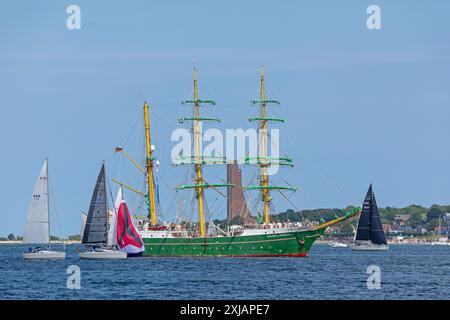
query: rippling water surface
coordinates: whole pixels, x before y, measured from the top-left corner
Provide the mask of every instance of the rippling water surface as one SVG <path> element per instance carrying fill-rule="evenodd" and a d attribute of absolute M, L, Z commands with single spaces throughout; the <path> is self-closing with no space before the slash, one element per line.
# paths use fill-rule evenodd
<path fill-rule="evenodd" d="M 450 246 L 406 245 L 391 246 L 389 252 L 353 252 L 348 248 L 332 248 L 327 245 L 315 244 L 308 258 L 134 258 L 123 260 L 80 260 L 73 245 L 66 248 L 67 258 L 62 261 L 23 261 L 22 254 L 27 248 L 21 245 L 0 245 L 0 299 L 450 299 Z M 67 267 L 75 264 L 81 268 L 81 290 L 67 290 Z M 381 269 L 381 289 L 368 290 L 367 285 L 368 274 L 366 272 L 368 265 L 378 265 Z"/>

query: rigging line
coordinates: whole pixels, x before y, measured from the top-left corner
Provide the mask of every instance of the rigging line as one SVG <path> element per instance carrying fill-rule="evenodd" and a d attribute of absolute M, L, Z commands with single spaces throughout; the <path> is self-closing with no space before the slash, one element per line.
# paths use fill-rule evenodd
<path fill-rule="evenodd" d="M 135 120 L 133 125 L 131 127 L 131 129 L 130 129 L 128 134 L 123 144 L 121 145 L 127 145 L 127 143 L 129 140 L 140 118 L 140 114 L 138 112 L 137 115 L 136 120 Z"/>
<path fill-rule="evenodd" d="M 303 221 L 305 220 L 305 218 L 303 212 L 280 190 L 277 189 L 277 190 L 283 197 L 287 201 L 293 206 L 295 210 L 300 213 L 301 216 Z M 317 213 L 319 216 L 322 221 L 323 219 L 323 217 L 319 210 Z M 336 215 L 336 212 L 331 207 L 331 211 Z M 283 181 L 285 180 L 283 179 L 282 179 Z"/>
<path fill-rule="evenodd" d="M 342 190 L 341 186 L 332 182 L 332 179 L 328 176 L 326 172 L 319 167 L 310 162 L 307 157 L 304 157 L 304 162 L 302 163 L 305 163 L 311 167 L 321 176 L 323 181 L 325 181 L 326 184 L 333 189 L 333 193 L 337 193 L 343 197 L 344 193 Z M 330 208 L 334 215 L 336 215 L 334 208 Z"/>
<path fill-rule="evenodd" d="M 180 199 L 177 204 L 177 210 L 176 214 L 175 219 L 176 222 L 181 223 L 182 215 L 183 217 L 183 212 L 185 205 L 185 201 Z M 178 193 L 177 190 L 176 192 Z"/>
<path fill-rule="evenodd" d="M 51 195 L 53 204 L 53 205 L 55 213 L 58 228 L 59 234 L 59 238 L 60 236 L 61 241 L 63 241 L 63 246 L 65 249 L 65 243 L 63 239 L 62 232 L 62 230 L 59 217 L 53 192 L 52 190 Z M 49 191 L 54 189 L 51 189 L 50 184 L 48 184 L 49 193 L 51 192 Z M 49 241 L 51 242 L 51 234 L 50 237 Z"/>
<path fill-rule="evenodd" d="M 109 190 L 110 196 L 111 201 L 114 212 L 117 217 L 117 214 L 115 206 L 115 201 L 114 203 L 113 198 L 112 189 L 107 175 L 106 177 L 107 185 Z"/>
<path fill-rule="evenodd" d="M 304 216 L 301 210 L 297 208 L 295 204 L 280 190 L 278 188 L 277 190 L 287 202 L 293 206 L 295 210 L 296 210 L 301 214 L 302 218 L 302 220 L 304 220 Z M 287 213 L 287 217 L 288 219 L 288 215 Z"/>
<path fill-rule="evenodd" d="M 212 189 L 225 198 L 227 198 L 227 196 L 217 188 L 210 184 L 204 179 L 203 180 L 205 184 L 206 184 Z"/>
<path fill-rule="evenodd" d="M 255 193 L 253 192 L 246 192 L 246 194 L 249 194 L 249 198 L 250 198 L 248 203 L 250 208 L 250 212 L 248 212 L 252 215 L 256 213 L 258 216 L 259 202 L 258 200 L 260 196 L 260 192 Z M 250 183 L 248 184 L 256 184 L 258 174 L 258 170 L 254 168 L 252 176 L 250 179 Z"/>
<path fill-rule="evenodd" d="M 177 192 L 173 192 L 173 191 L 170 187 L 167 182 L 159 172 L 158 171 L 156 172 L 158 177 L 163 183 L 163 184 L 166 188 L 169 194 L 172 195 L 172 200 L 171 204 L 174 202 L 172 201 L 176 201 L 180 200 Z"/>

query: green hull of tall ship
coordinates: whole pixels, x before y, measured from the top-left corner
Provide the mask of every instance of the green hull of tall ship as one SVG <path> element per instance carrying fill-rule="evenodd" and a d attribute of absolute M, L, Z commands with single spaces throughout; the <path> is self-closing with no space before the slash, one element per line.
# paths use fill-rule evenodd
<path fill-rule="evenodd" d="M 266 234 L 226 236 L 202 237 L 161 237 L 162 234 L 168 235 L 169 231 L 164 231 L 157 236 L 151 236 L 152 232 L 145 234 L 141 234 L 145 245 L 145 249 L 144 256 L 191 256 L 195 257 L 208 256 L 253 257 L 303 257 L 307 255 L 316 239 L 323 235 L 326 229 L 331 226 L 340 223 L 357 215 L 361 212 L 361 208 L 358 207 L 345 214 L 345 215 L 324 223 L 314 228 L 306 230 L 286 230 L 286 231 L 275 229 L 259 229 Z"/>
<path fill-rule="evenodd" d="M 302 231 L 293 231 L 282 233 L 252 235 L 244 236 L 246 235 L 215 237 L 171 238 L 143 238 L 145 246 L 144 256 L 239 256 L 243 257 L 248 256 L 282 256 L 303 257 L 307 255 L 315 240 L 323 234 L 325 229 L 318 229 Z"/>

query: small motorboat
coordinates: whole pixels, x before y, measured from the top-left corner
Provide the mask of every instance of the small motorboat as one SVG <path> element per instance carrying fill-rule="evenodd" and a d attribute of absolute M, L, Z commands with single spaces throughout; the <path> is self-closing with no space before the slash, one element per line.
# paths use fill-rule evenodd
<path fill-rule="evenodd" d="M 339 242 L 330 242 L 329 245 L 334 248 L 347 248 L 349 245 L 345 243 Z"/>

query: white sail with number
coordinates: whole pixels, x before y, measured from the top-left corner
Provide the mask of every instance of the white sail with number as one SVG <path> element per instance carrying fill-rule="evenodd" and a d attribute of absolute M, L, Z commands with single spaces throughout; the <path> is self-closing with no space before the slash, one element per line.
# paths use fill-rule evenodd
<path fill-rule="evenodd" d="M 24 233 L 23 243 L 30 244 L 46 244 L 50 242 L 49 223 L 49 208 L 48 185 L 48 173 L 47 160 L 45 160 L 35 185 L 27 215 L 27 220 Z"/>

